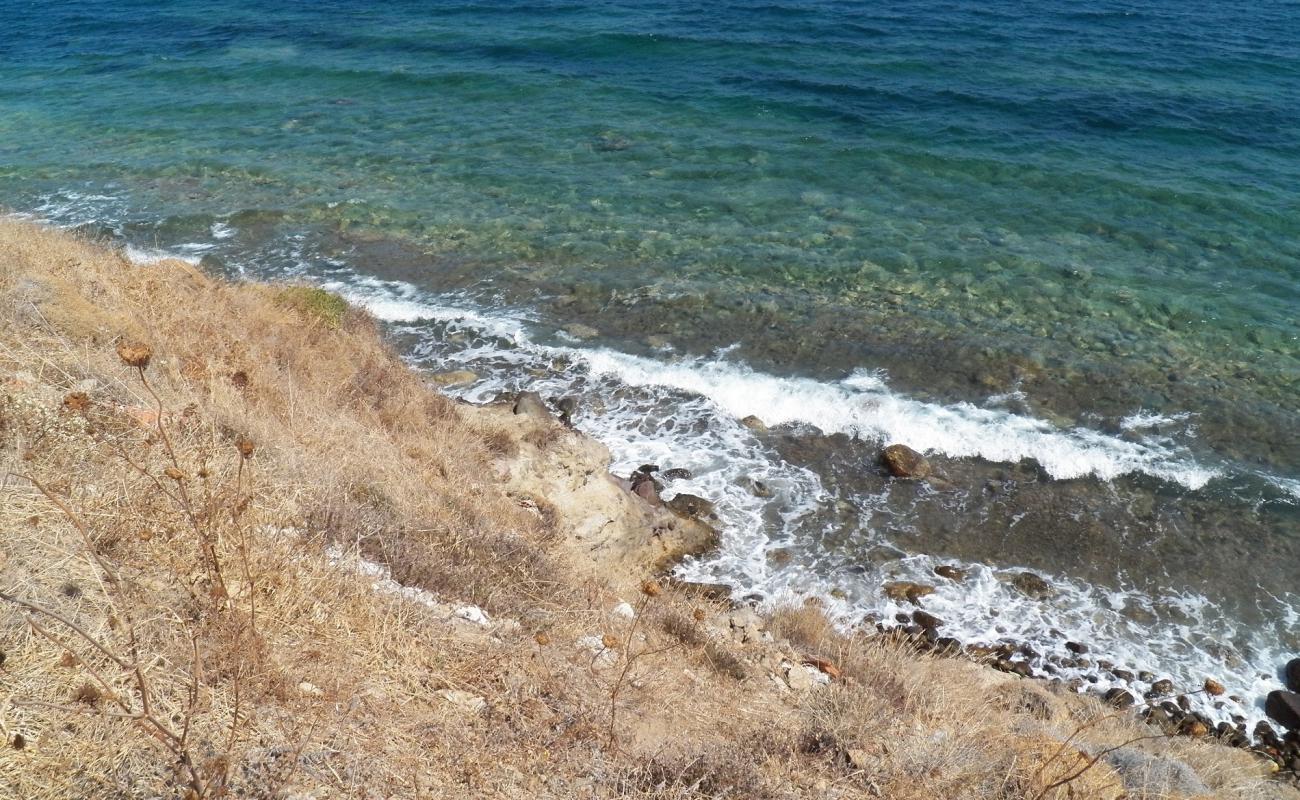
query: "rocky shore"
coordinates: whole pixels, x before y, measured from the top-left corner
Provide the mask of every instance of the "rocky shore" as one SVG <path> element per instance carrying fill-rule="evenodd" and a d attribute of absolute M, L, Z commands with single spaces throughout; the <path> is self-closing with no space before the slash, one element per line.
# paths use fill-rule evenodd
<path fill-rule="evenodd" d="M 1024 676 L 1034 656 L 1011 644 L 984 651 L 942 636 L 943 619 L 925 608 L 930 583 L 882 586 L 911 607 L 907 617 L 838 628 L 816 602 L 761 612 L 717 587 L 684 584 L 665 575 L 673 564 L 716 546 L 711 498 L 667 491 L 680 465 L 647 463 L 629 475 L 612 476 L 608 448 L 569 427 L 574 405 L 524 392 L 482 406 L 453 402 L 430 387 L 446 381 L 410 370 L 385 343 L 373 319 L 321 289 L 224 282 L 177 261 L 135 265 L 116 251 L 29 224 L 0 221 L 0 604 L 1 794 L 30 798 L 153 796 L 337 798 L 869 798 L 1023 798 L 1027 800 L 1300 797 L 1284 770 L 1296 736 L 1282 736 L 1277 754 L 1220 747 L 1218 733 L 1177 720 L 1178 736 L 1061 683 Z M 896 450 L 925 479 L 953 479 L 952 471 Z M 1115 671 L 1079 642 L 1074 656 Z M 1042 578 L 1025 572 L 1022 591 L 1043 591 Z M 944 569 L 934 582 L 963 580 L 960 569 Z"/>

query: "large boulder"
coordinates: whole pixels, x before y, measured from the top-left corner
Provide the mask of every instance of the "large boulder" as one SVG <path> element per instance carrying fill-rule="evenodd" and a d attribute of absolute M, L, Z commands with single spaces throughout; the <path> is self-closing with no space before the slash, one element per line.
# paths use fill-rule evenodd
<path fill-rule="evenodd" d="M 544 401 L 538 393 L 530 391 L 519 392 L 516 397 L 512 410 L 515 415 L 521 415 L 530 417 L 540 422 L 551 422 L 555 419 Z"/>
<path fill-rule="evenodd" d="M 678 515 L 690 519 L 700 519 L 711 520 L 716 519 L 714 504 L 706 499 L 695 495 L 684 493 L 680 493 L 667 502 L 668 507 Z"/>
<path fill-rule="evenodd" d="M 1288 662 L 1284 669 L 1284 678 L 1287 689 L 1293 692 L 1300 693 L 1300 658 L 1296 658 Z"/>
<path fill-rule="evenodd" d="M 930 475 L 932 470 L 930 464 L 920 453 L 902 444 L 892 444 L 883 449 L 880 460 L 893 477 L 911 479 L 923 479 Z"/>
<path fill-rule="evenodd" d="M 1267 715 L 1276 722 L 1291 731 L 1300 731 L 1300 694 L 1290 691 L 1276 690 L 1269 693 L 1266 699 L 1264 709 Z"/>

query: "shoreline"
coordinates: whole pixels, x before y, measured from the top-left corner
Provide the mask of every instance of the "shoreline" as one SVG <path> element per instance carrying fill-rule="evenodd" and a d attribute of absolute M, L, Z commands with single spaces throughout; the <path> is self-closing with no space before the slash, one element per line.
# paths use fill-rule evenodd
<path fill-rule="evenodd" d="M 1086 725 L 1095 753 L 1116 745 L 1135 759 L 1167 758 L 1183 765 L 1197 781 L 1253 781 L 1261 765 L 1199 736 L 1159 737 L 1150 754 L 1118 743 L 1145 729 L 1090 699 L 956 659 L 927 659 L 888 635 L 861 637 L 833 630 L 821 608 L 780 609 L 766 617 L 671 585 L 647 584 L 669 561 L 714 545 L 709 531 L 664 509 L 642 479 L 623 486 L 609 475 L 609 449 L 562 424 L 535 396 L 485 408 L 446 402 L 380 342 L 374 322 L 317 290 L 249 283 L 226 284 L 172 260 L 141 267 L 64 234 L 6 220 L 0 235 L 15 328 L 27 335 L 5 342 L 5 386 L 22 427 L 55 425 L 23 469 L 102 483 L 121 466 L 108 443 L 122 440 L 158 459 L 159 431 L 182 447 L 228 446 L 236 430 L 253 432 L 263 526 L 238 529 L 254 538 L 259 559 L 283 551 L 285 562 L 258 562 L 257 577 L 189 597 L 214 619 L 234 619 L 256 595 L 266 641 L 295 689 L 279 720 L 296 720 L 293 703 L 363 695 L 384 708 L 373 671 L 400 683 L 424 648 L 407 646 L 391 668 L 370 653 L 392 651 L 391 634 L 416 643 L 431 635 L 451 641 L 434 699 L 416 685 L 399 693 L 411 724 L 423 725 L 426 701 L 444 730 L 487 735 L 495 719 L 517 720 L 525 738 L 507 738 L 511 748 L 528 749 L 528 737 L 550 738 L 553 721 L 531 729 L 536 701 L 590 722 L 586 733 L 574 732 L 571 757 L 618 734 L 623 742 L 606 753 L 637 774 L 670 742 L 706 741 L 725 750 L 727 731 L 758 721 L 781 759 L 745 767 L 744 779 L 761 785 L 826 780 L 865 790 L 867 777 L 888 787 L 923 780 L 892 753 L 914 747 L 953 780 L 993 781 L 1010 768 L 1030 797 L 1073 761 L 1059 762 L 1070 728 Z M 400 590 L 434 591 L 449 607 L 447 622 L 375 606 L 374 591 L 358 594 L 312 543 L 317 535 L 386 567 Z M 195 565 L 187 541 L 158 524 L 156 537 L 126 536 L 107 555 L 129 565 L 150 602 L 170 602 L 169 564 Z M 15 645 L 18 625 L 4 629 L 6 666 L 28 693 L 57 698 L 72 674 L 49 672 L 39 636 Z M 50 754 L 92 745 L 52 736 L 58 713 L 28 709 L 14 723 L 31 744 L 17 770 L 35 770 Z M 10 584 L 47 592 L 35 555 L 60 541 L 58 513 L 22 537 L 33 552 L 8 551 L 0 568 L 19 570 Z M 148 371 L 172 410 L 156 415 L 135 374 L 118 364 L 112 346 L 124 336 L 151 338 L 158 351 Z M 346 621 L 358 643 L 340 653 L 288 621 L 312 593 L 348 598 L 334 609 L 317 606 L 315 626 Z M 76 593 L 49 585 L 47 602 L 94 621 L 106 606 L 86 574 L 94 559 L 79 561 Z M 114 503 L 139 502 L 141 520 L 151 516 L 152 484 L 130 479 L 120 499 L 82 491 L 75 496 L 102 520 Z M 1140 779 L 1130 764 L 1109 762 L 1085 775 L 1097 798 Z M 950 752 L 924 749 L 948 739 L 998 762 L 992 774 Z M 52 511 L 37 493 L 13 485 L 12 497 L 44 518 Z M 863 717 L 838 717 L 843 728 L 824 729 L 828 701 Z M 220 557 L 239 564 L 239 536 L 219 536 Z M 626 715 L 617 718 L 622 670 L 633 674 Z M 225 731 L 229 716 L 197 717 L 196 731 Z M 212 710 L 225 709 L 226 682 L 211 687 Z M 136 733 L 117 740 L 146 754 L 151 744 Z M 509 665 L 497 678 L 481 680 L 485 662 Z M 353 769 L 382 759 L 360 747 Z M 282 363 L 305 385 L 283 387 Z M 355 657 L 371 671 L 353 674 L 342 660 Z M 666 727 L 631 725 L 635 715 L 661 720 Z M 406 721 L 379 715 L 363 722 L 405 726 Z M 309 576 L 319 584 L 311 593 L 294 587 Z M 516 787 L 501 796 L 544 796 Z M 501 522 L 522 533 L 500 539 Z M 287 701 L 270 692 L 264 701 L 278 708 Z M 547 690 L 521 697 L 532 680 Z M 539 663 L 561 678 L 533 675 Z M 569 783 L 545 796 L 572 796 Z M 340 715 L 364 712 L 339 702 Z M 183 473 L 198 474 L 185 455 Z M 28 362 L 59 367 L 30 371 Z M 708 709 L 698 719 L 682 709 Z"/>

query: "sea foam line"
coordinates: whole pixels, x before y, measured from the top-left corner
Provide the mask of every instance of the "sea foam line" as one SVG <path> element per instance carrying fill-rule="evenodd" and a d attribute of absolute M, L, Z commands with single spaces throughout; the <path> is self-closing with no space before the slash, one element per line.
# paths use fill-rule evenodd
<path fill-rule="evenodd" d="M 1177 445 L 1152 441 L 1129 441 L 1083 427 L 1062 429 L 1040 419 L 963 402 L 946 405 L 919 401 L 893 392 L 878 375 L 861 369 L 838 383 L 772 375 L 718 356 L 682 358 L 672 363 L 604 348 L 583 348 L 538 343 L 521 321 L 435 302 L 409 284 L 362 278 L 327 285 L 382 320 L 401 323 L 425 321 L 458 321 L 533 352 L 568 358 L 585 366 L 593 375 L 614 377 L 628 386 L 670 388 L 707 398 L 721 412 L 737 418 L 756 416 L 769 425 L 810 425 L 827 434 L 840 433 L 871 440 L 904 443 L 918 450 L 955 458 L 976 457 L 997 463 L 1034 459 L 1051 477 L 1060 480 L 1094 477 L 1107 481 L 1134 472 L 1154 476 L 1196 490 L 1221 474 L 1218 470 L 1200 465 Z"/>

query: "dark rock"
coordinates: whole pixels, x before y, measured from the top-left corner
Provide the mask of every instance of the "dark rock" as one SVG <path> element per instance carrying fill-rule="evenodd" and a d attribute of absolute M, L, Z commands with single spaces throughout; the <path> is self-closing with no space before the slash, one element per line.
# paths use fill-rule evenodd
<path fill-rule="evenodd" d="M 1284 679 L 1287 689 L 1293 692 L 1300 693 L 1300 658 L 1296 658 L 1287 663 L 1284 669 Z"/>
<path fill-rule="evenodd" d="M 1120 688 L 1111 688 L 1103 694 L 1103 701 L 1116 708 L 1130 708 L 1136 703 L 1136 699 L 1132 694 L 1125 690 Z"/>
<path fill-rule="evenodd" d="M 967 576 L 967 572 L 957 567 L 949 565 L 941 565 L 935 567 L 933 571 L 937 575 L 956 582 L 963 582 Z"/>
<path fill-rule="evenodd" d="M 903 444 L 893 444 L 885 448 L 881 454 L 881 461 L 893 477 L 912 479 L 921 479 L 931 475 L 931 467 L 929 463 L 921 454 Z"/>
<path fill-rule="evenodd" d="M 1130 672 L 1122 669 L 1112 669 L 1111 674 L 1118 679 L 1130 684 L 1134 679 L 1134 675 Z"/>
<path fill-rule="evenodd" d="M 632 492 L 653 505 L 661 505 L 662 503 L 656 483 L 653 479 L 643 477 L 643 480 L 632 482 Z"/>
<path fill-rule="evenodd" d="M 525 391 L 517 395 L 512 409 L 514 414 L 530 416 L 540 421 L 554 421 L 554 417 L 539 394 L 535 392 Z"/>
<path fill-rule="evenodd" d="M 555 400 L 554 403 L 559 412 L 559 418 L 562 423 L 567 426 L 572 427 L 572 417 L 577 411 L 579 405 L 577 397 L 567 396 Z"/>
<path fill-rule="evenodd" d="M 659 471 L 659 466 L 655 464 L 642 464 L 635 472 L 649 475 L 650 474 Z"/>
<path fill-rule="evenodd" d="M 668 507 L 680 516 L 695 519 L 716 519 L 713 502 L 692 494 L 682 493 L 677 495 L 667 502 Z"/>
<path fill-rule="evenodd" d="M 691 478 L 692 474 L 690 470 L 683 468 L 673 468 L 661 472 L 661 477 L 668 480 L 687 480 Z"/>
<path fill-rule="evenodd" d="M 773 490 L 764 482 L 757 480 L 751 479 L 750 484 L 750 492 L 756 497 L 767 499 L 773 497 Z"/>
<path fill-rule="evenodd" d="M 1089 648 L 1086 644 L 1070 641 L 1065 644 L 1066 649 L 1071 652 L 1080 655 L 1086 654 L 1089 652 Z"/>
<path fill-rule="evenodd" d="M 1149 671 L 1143 670 L 1138 673 L 1138 679 L 1144 682 L 1150 683 L 1155 680 L 1155 674 Z"/>
<path fill-rule="evenodd" d="M 1290 691 L 1276 690 L 1269 693 L 1266 698 L 1264 708 L 1265 712 L 1270 718 L 1290 731 L 1300 731 L 1300 694 Z"/>
<path fill-rule="evenodd" d="M 741 424 L 753 431 L 758 432 L 762 432 L 768 430 L 766 425 L 758 416 L 750 415 L 745 417 L 741 420 Z"/>
<path fill-rule="evenodd" d="M 1153 682 L 1150 690 L 1158 696 L 1166 696 L 1174 694 L 1174 684 L 1170 679 L 1166 678 Z"/>
<path fill-rule="evenodd" d="M 1041 599 L 1051 595 L 1053 591 L 1050 584 L 1040 576 L 1034 573 L 1026 571 L 1019 573 L 1012 578 L 1011 584 L 1025 595 L 1037 599 Z"/>
<path fill-rule="evenodd" d="M 912 612 L 911 619 L 925 630 L 933 630 L 943 625 L 943 621 L 939 618 L 923 610 L 918 609 Z"/>

